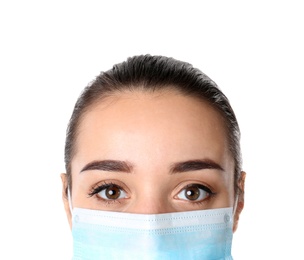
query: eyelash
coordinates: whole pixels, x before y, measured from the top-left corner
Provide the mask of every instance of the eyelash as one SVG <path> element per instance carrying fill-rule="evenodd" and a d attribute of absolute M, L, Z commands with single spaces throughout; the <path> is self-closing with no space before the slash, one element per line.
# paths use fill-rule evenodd
<path fill-rule="evenodd" d="M 187 202 L 189 202 L 193 205 L 199 205 L 204 204 L 208 201 L 217 194 L 211 190 L 211 189 L 204 185 L 196 183 L 192 183 L 185 186 L 181 189 L 180 190 L 176 196 L 176 197 L 183 191 L 184 191 L 188 188 L 196 187 L 203 190 L 204 191 L 208 193 L 208 197 L 202 200 L 196 201 L 187 200 Z"/>
<path fill-rule="evenodd" d="M 99 200 L 107 204 L 118 203 L 116 202 L 120 203 L 119 199 L 109 199 L 109 200 L 101 198 L 101 197 L 97 195 L 98 193 L 111 187 L 112 186 L 113 186 L 125 192 L 125 190 L 119 185 L 112 182 L 103 182 L 103 184 L 101 184 L 92 188 L 92 189 L 88 195 L 89 197 L 93 197 L 94 196 Z"/>
<path fill-rule="evenodd" d="M 180 200 L 183 200 L 194 205 L 200 205 L 205 203 L 211 199 L 212 197 L 216 195 L 211 189 L 204 185 L 196 183 L 192 183 L 185 186 L 181 189 L 180 190 L 175 197 L 176 198 Z M 88 196 L 91 197 L 95 196 L 98 200 L 106 204 L 121 203 L 119 199 L 105 199 L 97 195 L 102 191 L 104 191 L 111 187 L 111 186 L 117 188 L 122 191 L 125 192 L 125 190 L 119 185 L 113 182 L 105 182 L 105 181 L 101 184 L 93 187 L 91 191 L 89 192 Z M 192 187 L 200 189 L 208 193 L 207 197 L 201 200 L 197 201 L 191 201 L 190 199 L 186 200 L 177 197 L 184 191 L 186 193 L 186 189 L 190 188 L 194 188 Z"/>

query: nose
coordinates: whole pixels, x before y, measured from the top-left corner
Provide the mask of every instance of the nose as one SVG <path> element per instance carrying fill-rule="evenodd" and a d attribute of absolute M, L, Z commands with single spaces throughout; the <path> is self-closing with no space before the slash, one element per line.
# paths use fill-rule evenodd
<path fill-rule="evenodd" d="M 175 212 L 174 208 L 172 207 L 167 199 L 160 197 L 156 198 L 152 196 L 148 196 L 150 197 L 144 197 L 134 200 L 129 206 L 126 210 L 126 212 L 140 214 L 157 214 Z"/>

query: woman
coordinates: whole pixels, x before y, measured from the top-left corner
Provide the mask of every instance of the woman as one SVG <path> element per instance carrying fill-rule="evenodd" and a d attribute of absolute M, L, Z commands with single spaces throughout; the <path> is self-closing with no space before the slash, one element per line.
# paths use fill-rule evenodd
<path fill-rule="evenodd" d="M 64 205 L 73 235 L 75 259 L 98 259 L 102 258 L 119 259 L 231 259 L 232 234 L 237 228 L 239 217 L 244 205 L 244 188 L 245 174 L 241 169 L 240 132 L 236 118 L 228 100 L 211 79 L 190 64 L 165 57 L 145 55 L 133 57 L 98 76 L 84 91 L 76 103 L 67 131 L 65 151 L 66 174 L 62 174 Z"/>

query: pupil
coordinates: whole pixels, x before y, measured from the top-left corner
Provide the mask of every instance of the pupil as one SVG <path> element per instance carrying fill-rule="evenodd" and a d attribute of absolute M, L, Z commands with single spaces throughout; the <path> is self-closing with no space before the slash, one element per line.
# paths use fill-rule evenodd
<path fill-rule="evenodd" d="M 190 187 L 185 190 L 185 195 L 187 199 L 191 200 L 195 200 L 199 198 L 200 192 L 198 188 L 199 187 Z"/>
<path fill-rule="evenodd" d="M 110 199 L 115 199 L 119 198 L 120 194 L 120 189 L 117 187 L 113 185 L 111 185 L 111 186 L 107 188 L 106 193 L 107 198 Z"/>

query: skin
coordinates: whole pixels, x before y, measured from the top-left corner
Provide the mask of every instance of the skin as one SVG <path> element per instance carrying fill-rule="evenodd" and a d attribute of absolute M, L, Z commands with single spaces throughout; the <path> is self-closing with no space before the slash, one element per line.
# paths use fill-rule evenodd
<path fill-rule="evenodd" d="M 154 93 L 145 93 L 136 91 L 116 94 L 94 105 L 85 115 L 80 125 L 76 146 L 76 153 L 72 161 L 72 185 L 71 202 L 73 207 L 144 214 L 153 214 L 230 207 L 234 207 L 234 232 L 237 227 L 239 216 L 242 210 L 244 202 L 243 193 L 236 197 L 234 189 L 234 161 L 229 151 L 224 123 L 220 113 L 208 104 L 192 97 L 187 97 L 173 91 L 166 91 Z M 67 179 L 66 174 L 62 174 L 63 190 L 63 199 L 69 223 L 71 228 L 71 214 L 68 200 L 65 192 L 67 185 Z M 244 190 L 245 173 L 242 173 L 238 184 L 242 191 Z M 97 188 L 102 185 L 107 185 L 104 189 Z M 112 197 L 108 195 L 112 192 L 116 192 Z M 192 197 L 194 191 L 198 194 Z"/>

